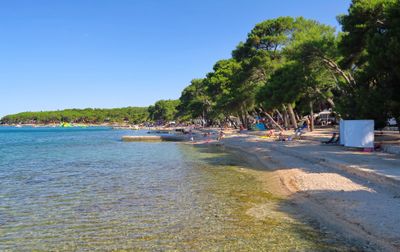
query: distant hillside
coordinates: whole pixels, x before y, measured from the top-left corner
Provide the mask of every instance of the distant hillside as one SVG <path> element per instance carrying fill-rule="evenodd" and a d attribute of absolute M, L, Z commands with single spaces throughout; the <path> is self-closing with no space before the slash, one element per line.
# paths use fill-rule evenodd
<path fill-rule="evenodd" d="M 149 115 L 147 107 L 128 107 L 124 108 L 104 109 L 94 109 L 90 108 L 82 109 L 69 109 L 53 111 L 29 112 L 25 112 L 4 116 L 0 121 L 1 124 L 34 123 L 42 124 L 51 123 L 70 122 L 79 123 L 93 123 L 116 122 L 122 122 L 139 123 L 147 120 Z"/>

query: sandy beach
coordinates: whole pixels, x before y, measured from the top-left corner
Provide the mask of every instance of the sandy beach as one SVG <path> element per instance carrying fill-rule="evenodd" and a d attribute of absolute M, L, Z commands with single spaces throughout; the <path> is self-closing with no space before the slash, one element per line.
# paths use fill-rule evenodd
<path fill-rule="evenodd" d="M 208 141 L 209 144 L 217 144 L 223 148 L 232 149 L 249 160 L 258 163 L 261 168 L 250 172 L 262 182 L 266 190 L 286 199 L 291 205 L 296 207 L 300 212 L 318 223 L 322 229 L 328 229 L 341 234 L 349 239 L 362 244 L 366 250 L 400 251 L 400 156 L 380 152 L 366 153 L 359 150 L 347 149 L 341 146 L 332 146 L 321 144 L 320 140 L 324 138 L 316 133 L 310 134 L 302 140 L 286 142 L 278 142 L 271 138 L 264 138 L 256 135 L 232 133 L 228 133 L 221 142 Z M 262 213 L 262 206 L 258 206 L 256 213 Z"/>

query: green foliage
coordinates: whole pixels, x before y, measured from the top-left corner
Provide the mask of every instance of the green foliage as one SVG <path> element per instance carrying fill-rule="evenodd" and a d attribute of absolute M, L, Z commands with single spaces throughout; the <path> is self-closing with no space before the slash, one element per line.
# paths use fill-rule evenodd
<path fill-rule="evenodd" d="M 279 36 L 281 43 L 280 47 L 280 62 L 275 64 L 277 69 L 259 90 L 257 97 L 258 102 L 266 109 L 272 109 L 279 108 L 285 104 L 308 103 L 311 101 L 314 103 L 319 101 L 324 102 L 332 97 L 332 89 L 337 85 L 337 80 L 330 69 L 325 66 L 325 61 L 335 56 L 335 52 L 336 38 L 334 28 L 324 25 L 312 20 L 308 20 L 301 17 L 291 20 L 291 26 L 285 25 L 289 28 L 284 34 Z"/>
<path fill-rule="evenodd" d="M 262 88 L 257 95 L 258 100 L 260 101 L 264 108 L 268 109 L 279 108 L 282 104 L 293 103 L 299 100 L 300 96 L 300 91 L 302 87 L 304 80 L 304 75 L 302 67 L 296 62 L 292 61 L 287 63 L 275 72 L 271 78 L 267 85 Z"/>
<path fill-rule="evenodd" d="M 394 4 L 397 0 L 353 0 L 347 15 L 338 16 L 338 20 L 342 26 L 343 31 L 344 33 L 341 39 L 341 46 L 342 54 L 345 55 L 344 66 L 350 66 L 353 64 L 361 65 L 367 62 L 368 49 L 367 49 L 369 42 L 376 34 L 384 31 L 387 7 Z"/>
<path fill-rule="evenodd" d="M 146 121 L 148 117 L 147 107 L 125 107 L 127 108 L 103 109 L 94 109 L 90 108 L 84 109 L 70 109 L 55 111 L 31 112 L 25 112 L 6 116 L 1 119 L 1 123 L 9 124 L 22 123 L 58 123 L 63 122 L 86 123 L 122 122 L 139 123 Z"/>
<path fill-rule="evenodd" d="M 393 116 L 400 118 L 400 4 L 398 0 L 353 0 L 348 14 L 338 17 L 344 32 L 336 34 L 334 28 L 305 18 L 281 17 L 264 21 L 255 25 L 248 35 L 245 41 L 240 43 L 232 53 L 232 59 L 218 61 L 204 79 L 194 82 L 182 92 L 180 111 L 187 116 L 207 118 L 227 117 L 231 115 L 239 116 L 243 122 L 248 112 L 252 111 L 260 105 L 267 109 L 281 108 L 286 104 L 298 107 L 297 112 L 310 113 L 305 111 L 305 103 L 309 106 L 328 104 L 338 110 L 343 117 L 355 119 L 364 118 L 375 119 L 377 124 L 382 125 L 387 118 Z"/>
<path fill-rule="evenodd" d="M 178 107 L 178 116 L 182 118 L 194 118 L 205 117 L 206 112 L 209 110 L 210 104 L 210 99 L 206 93 L 205 79 L 193 79 L 190 85 L 183 90 L 180 99 L 179 97 L 180 104 Z"/>
<path fill-rule="evenodd" d="M 156 121 L 158 120 L 169 121 L 175 119 L 178 111 L 177 109 L 181 101 L 177 100 L 159 100 L 153 105 L 148 107 L 149 118 Z"/>
<path fill-rule="evenodd" d="M 312 99 L 317 100 L 331 99 L 332 95 L 331 89 L 337 84 L 339 78 L 335 78 L 331 71 L 323 64 L 327 57 L 337 57 L 336 37 L 334 28 L 320 24 L 315 21 L 302 18 L 281 17 L 275 19 L 267 20 L 256 25 L 248 35 L 246 41 L 239 44 L 232 54 L 232 59 L 218 61 L 214 66 L 212 71 L 198 83 L 193 83 L 183 91 L 181 98 L 181 110 L 190 111 L 188 115 L 215 118 L 222 116 L 227 117 L 231 115 L 239 116 L 244 124 L 248 112 L 256 108 L 261 104 L 269 108 L 275 108 L 285 103 L 294 103 Z"/>
<path fill-rule="evenodd" d="M 227 60 L 221 60 L 216 63 L 213 68 L 213 71 L 207 74 L 206 78 L 202 79 L 194 79 L 189 86 L 184 89 L 180 98 L 181 104 L 179 107 L 180 115 L 185 115 L 190 116 L 193 118 L 201 118 L 208 121 L 223 119 L 231 113 L 234 113 L 238 106 L 238 101 L 236 100 L 244 96 L 238 95 L 238 91 L 235 86 L 236 82 L 235 79 L 241 68 L 240 64 L 232 58 Z"/>
<path fill-rule="evenodd" d="M 396 0 L 353 0 L 348 14 L 340 17 L 339 19 L 343 27 L 344 33 L 340 44 L 340 48 L 344 57 L 342 65 L 348 67 L 353 70 L 357 85 L 348 89 L 345 96 L 341 97 L 339 106 L 345 116 L 351 118 L 371 118 L 376 120 L 377 124 L 383 126 L 386 119 L 392 116 L 400 118 L 400 3 Z"/>
<path fill-rule="evenodd" d="M 291 38 L 290 34 L 295 28 L 295 19 L 288 17 L 280 17 L 276 19 L 267 20 L 256 25 L 248 35 L 245 43 L 240 43 L 232 53 L 233 58 L 240 64 L 240 69 L 234 75 L 232 79 L 231 96 L 229 100 L 232 105 L 230 106 L 242 120 L 242 123 L 246 124 L 247 112 L 252 110 L 258 106 L 257 101 L 257 95 L 261 89 L 265 86 L 271 76 L 286 60 L 282 49 L 290 42 Z"/>
<path fill-rule="evenodd" d="M 233 51 L 232 55 L 236 60 L 241 61 L 252 57 L 256 55 L 258 51 L 268 52 L 269 56 L 273 58 L 279 57 L 279 53 L 282 47 L 286 45 L 290 40 L 287 33 L 293 29 L 294 23 L 294 19 L 291 17 L 278 17 L 280 18 L 267 20 L 260 23 L 256 25 L 248 35 L 247 39 L 245 43 L 240 43 L 237 48 Z"/>
<path fill-rule="evenodd" d="M 234 113 L 238 110 L 240 103 L 239 99 L 244 97 L 242 93 L 238 88 L 238 82 L 237 77 L 241 70 L 241 66 L 236 60 L 232 59 L 218 61 L 213 68 L 213 72 L 208 73 L 205 80 L 205 89 L 207 94 L 211 101 L 210 105 L 211 105 L 212 116 L 216 117 L 220 114 L 225 114 L 226 117 L 230 113 Z"/>

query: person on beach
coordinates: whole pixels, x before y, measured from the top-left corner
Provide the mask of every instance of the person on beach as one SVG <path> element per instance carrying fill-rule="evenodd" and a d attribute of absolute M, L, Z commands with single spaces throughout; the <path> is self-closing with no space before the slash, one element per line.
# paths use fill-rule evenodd
<path fill-rule="evenodd" d="M 286 141 L 286 139 L 281 131 L 278 136 L 278 141 Z"/>
<path fill-rule="evenodd" d="M 224 136 L 224 132 L 221 130 L 217 139 L 218 141 L 222 140 Z"/>
<path fill-rule="evenodd" d="M 305 133 L 306 132 L 302 131 L 309 127 L 309 125 L 307 121 L 307 118 L 301 125 L 301 126 L 296 129 L 295 130 L 295 137 L 300 137 L 301 135 Z"/>
<path fill-rule="evenodd" d="M 192 130 L 190 127 L 189 131 L 190 141 L 194 141 L 194 135 Z"/>
<path fill-rule="evenodd" d="M 270 129 L 272 130 L 268 130 L 266 133 L 267 138 L 268 137 L 272 137 L 274 134 L 274 130 Z"/>

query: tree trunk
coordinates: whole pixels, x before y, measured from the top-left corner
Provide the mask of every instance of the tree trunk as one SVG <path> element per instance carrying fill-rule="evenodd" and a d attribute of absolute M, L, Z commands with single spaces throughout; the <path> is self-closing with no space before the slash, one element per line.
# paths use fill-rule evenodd
<path fill-rule="evenodd" d="M 205 127 L 205 121 L 206 123 L 205 115 L 205 111 L 203 108 L 202 115 L 202 127 Z"/>
<path fill-rule="evenodd" d="M 284 127 L 286 129 L 288 129 L 289 125 L 288 124 L 288 115 L 287 110 L 285 105 L 282 105 L 283 109 L 283 113 Z"/>
<path fill-rule="evenodd" d="M 287 103 L 288 111 L 291 121 L 292 125 L 296 130 L 297 126 L 297 122 L 295 117 L 295 113 L 294 113 L 292 105 L 289 103 L 288 105 Z"/>
<path fill-rule="evenodd" d="M 278 109 L 275 109 L 275 111 L 281 119 L 283 122 L 284 120 L 284 119 L 282 115 Z"/>
<path fill-rule="evenodd" d="M 298 111 L 294 111 L 296 120 L 297 122 L 301 121 L 301 119 L 297 112 Z"/>
<path fill-rule="evenodd" d="M 314 118 L 313 107 L 313 103 L 311 100 L 309 104 L 310 106 L 310 118 L 311 116 L 310 121 L 310 125 L 309 125 L 311 133 L 314 129 Z"/>
<path fill-rule="evenodd" d="M 239 119 L 239 123 L 243 121 L 242 120 L 241 113 L 239 112 L 237 112 L 237 118 Z M 239 126 L 240 126 L 240 125 L 239 124 Z"/>
<path fill-rule="evenodd" d="M 356 85 L 356 82 L 354 78 L 351 73 L 347 72 L 347 73 L 339 67 L 337 63 L 330 59 L 325 57 L 322 57 L 322 59 L 326 66 L 327 66 L 332 70 L 341 76 L 345 79 L 346 83 L 353 87 L 357 86 Z"/>
<path fill-rule="evenodd" d="M 265 115 L 271 120 L 273 124 L 279 128 L 279 130 L 284 131 L 284 129 L 273 119 L 271 115 L 268 114 L 270 113 L 264 112 Z"/>
<path fill-rule="evenodd" d="M 332 109 L 335 107 L 335 104 L 333 100 L 334 99 L 328 98 L 327 101 L 330 105 Z"/>
<path fill-rule="evenodd" d="M 248 121 L 248 117 L 246 111 L 243 107 L 244 106 L 240 106 L 240 115 L 241 115 L 240 117 L 242 124 L 244 128 L 249 129 Z"/>
<path fill-rule="evenodd" d="M 335 107 L 335 104 L 332 98 L 327 98 L 326 101 L 328 102 L 332 109 Z M 323 97 L 324 97 L 324 96 L 320 89 L 318 88 L 316 88 L 315 91 L 317 93 Z M 336 77 L 334 74 L 333 76 L 336 78 Z"/>
<path fill-rule="evenodd" d="M 245 122 L 242 112 L 239 113 L 239 118 L 244 129 L 245 128 L 246 128 Z"/>
<path fill-rule="evenodd" d="M 396 116 L 398 117 L 395 116 L 396 122 L 397 123 L 397 127 L 400 134 L 400 116 Z"/>
<path fill-rule="evenodd" d="M 262 113 L 268 117 L 275 126 L 279 128 L 279 130 L 284 131 L 284 129 L 279 125 L 280 124 L 276 122 L 270 114 L 265 111 L 262 107 L 258 108 L 261 110 L 261 114 Z"/>
<path fill-rule="evenodd" d="M 243 120 L 242 124 L 243 124 L 246 129 L 249 129 L 247 119 L 247 115 L 245 111 L 241 105 L 241 108 L 240 108 Z"/>

